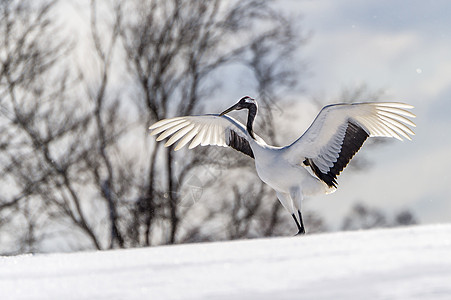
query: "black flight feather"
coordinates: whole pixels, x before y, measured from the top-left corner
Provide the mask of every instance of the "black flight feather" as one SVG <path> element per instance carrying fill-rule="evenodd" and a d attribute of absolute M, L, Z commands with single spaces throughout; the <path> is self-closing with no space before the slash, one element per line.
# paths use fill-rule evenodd
<path fill-rule="evenodd" d="M 363 144 L 365 140 L 369 137 L 368 133 L 358 125 L 349 120 L 347 126 L 346 132 L 343 141 L 341 149 L 337 160 L 327 173 L 321 172 L 317 166 L 316 166 L 311 158 L 306 158 L 304 162 L 305 165 L 310 166 L 312 170 L 318 178 L 324 182 L 330 187 L 337 187 L 337 177 L 340 173 L 347 165 L 353 157 L 359 150 Z"/>
<path fill-rule="evenodd" d="M 254 155 L 249 143 L 246 139 L 237 134 L 234 130 L 230 130 L 230 134 L 228 140 L 226 141 L 227 145 L 235 149 L 236 150 L 241 152 L 251 157 L 252 158 L 254 158 Z"/>

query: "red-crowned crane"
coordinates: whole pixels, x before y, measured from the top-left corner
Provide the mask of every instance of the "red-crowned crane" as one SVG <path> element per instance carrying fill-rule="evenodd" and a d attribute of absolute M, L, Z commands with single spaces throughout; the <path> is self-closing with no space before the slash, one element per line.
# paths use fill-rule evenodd
<path fill-rule="evenodd" d="M 253 125 L 257 112 L 257 101 L 247 96 L 242 98 L 234 105 L 220 114 L 176 117 L 159 121 L 150 126 L 151 135 L 158 135 L 157 142 L 170 137 L 164 146 L 169 146 L 179 141 L 174 150 L 178 150 L 190 142 L 189 150 L 197 146 L 214 145 L 233 148 L 255 159 L 256 171 L 261 180 L 274 189 L 280 202 L 292 216 L 298 229 L 298 234 L 305 234 L 301 211 L 302 198 L 314 195 L 334 192 L 337 186 L 337 177 L 346 166 L 368 137 L 392 137 L 400 140 L 409 139 L 415 133 L 407 126 L 416 127 L 410 119 L 416 116 L 406 109 L 413 109 L 411 105 L 393 102 L 340 104 L 329 105 L 324 107 L 304 134 L 291 144 L 284 147 L 276 147 L 269 145 L 253 131 Z M 226 114 L 232 110 L 248 109 L 248 117 L 246 126 Z"/>

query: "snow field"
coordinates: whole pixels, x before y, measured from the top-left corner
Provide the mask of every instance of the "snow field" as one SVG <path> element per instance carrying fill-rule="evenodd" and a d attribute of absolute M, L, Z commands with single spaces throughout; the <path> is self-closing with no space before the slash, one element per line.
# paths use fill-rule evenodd
<path fill-rule="evenodd" d="M 351 232 L 342 232 L 304 236 L 169 246 L 123 250 L 40 255 L 28 255 L 13 257 L 0 257 L 0 299 L 224 299 L 451 299 L 451 225 L 430 225 L 401 228 Z"/>

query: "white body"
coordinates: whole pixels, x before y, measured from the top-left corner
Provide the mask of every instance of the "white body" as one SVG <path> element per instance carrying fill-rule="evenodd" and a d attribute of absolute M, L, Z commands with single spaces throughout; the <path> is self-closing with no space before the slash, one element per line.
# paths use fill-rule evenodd
<path fill-rule="evenodd" d="M 279 148 L 261 144 L 257 142 L 250 143 L 255 156 L 255 164 L 257 173 L 261 180 L 267 184 L 276 191 L 279 199 L 285 208 L 292 214 L 301 209 L 301 202 L 303 198 L 320 194 L 329 193 L 336 190 L 333 188 L 329 188 L 326 184 L 315 177 L 299 161 L 299 164 L 292 164 L 284 158 L 285 148 Z"/>

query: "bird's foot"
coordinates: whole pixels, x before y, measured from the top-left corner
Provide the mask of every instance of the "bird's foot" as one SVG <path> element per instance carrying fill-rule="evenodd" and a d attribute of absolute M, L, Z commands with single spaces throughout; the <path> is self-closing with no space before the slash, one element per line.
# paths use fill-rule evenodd
<path fill-rule="evenodd" d="M 300 236 L 305 235 L 305 231 L 303 227 L 302 230 L 301 228 L 295 236 Z"/>

